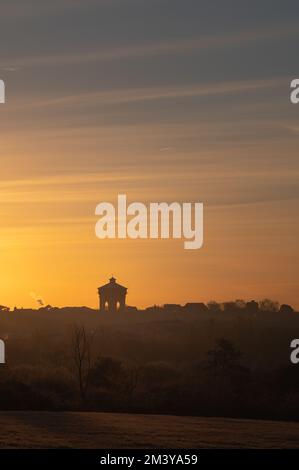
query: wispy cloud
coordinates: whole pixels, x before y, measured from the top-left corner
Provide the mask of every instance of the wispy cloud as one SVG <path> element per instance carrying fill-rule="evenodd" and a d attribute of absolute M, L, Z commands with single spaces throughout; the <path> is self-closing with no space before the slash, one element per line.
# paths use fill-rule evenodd
<path fill-rule="evenodd" d="M 88 93 L 80 93 L 73 95 L 60 96 L 56 98 L 40 99 L 39 96 L 31 95 L 27 96 L 25 100 L 20 97 L 15 102 L 14 108 L 24 108 L 24 106 L 31 108 L 72 105 L 73 106 L 89 105 L 117 104 L 150 101 L 165 99 L 187 98 L 223 94 L 230 94 L 242 92 L 248 92 L 259 89 L 283 86 L 287 83 L 289 77 L 279 77 L 277 78 L 271 78 L 256 80 L 248 80 L 221 82 L 210 84 L 155 87 L 137 88 L 130 88 L 107 90 Z"/>
<path fill-rule="evenodd" d="M 224 202 L 229 200 L 237 203 L 244 198 L 247 201 L 259 199 L 259 194 L 263 194 L 262 201 L 268 198 L 276 200 L 283 197 L 282 193 L 277 191 L 277 185 L 283 187 L 288 198 L 298 196 L 294 188 L 298 181 L 299 171 L 292 169 L 281 170 L 280 168 L 270 170 L 250 171 L 245 167 L 233 170 L 231 166 L 222 165 L 218 170 L 208 167 L 202 167 L 199 163 L 198 172 L 193 169 L 185 169 L 183 175 L 180 167 L 170 170 L 166 168 L 160 170 L 159 174 L 155 174 L 149 171 L 131 171 L 121 175 L 116 175 L 112 172 L 106 173 L 61 175 L 49 177 L 0 182 L 0 196 L 3 204 L 15 203 L 22 204 L 33 203 L 38 204 L 47 203 L 94 202 L 101 198 L 115 198 L 122 188 L 126 188 L 131 197 L 140 197 L 141 190 L 143 194 L 143 199 L 152 198 L 153 187 L 159 187 L 159 198 L 179 197 L 176 189 L 179 185 L 183 193 L 198 194 L 198 186 L 212 206 L 217 200 L 223 198 Z M 256 187 L 253 195 L 252 187 Z"/>
<path fill-rule="evenodd" d="M 140 44 L 112 45 L 106 45 L 93 50 L 80 50 L 61 53 L 47 54 L 40 56 L 8 58 L 2 57 L 2 64 L 6 67 L 14 67 L 21 68 L 39 66 L 50 66 L 80 64 L 95 62 L 135 58 L 176 54 L 183 54 L 190 51 L 211 50 L 217 48 L 221 48 L 238 46 L 246 44 L 270 41 L 287 38 L 299 35 L 299 27 L 298 23 L 288 23 L 284 25 L 274 25 L 270 27 L 252 30 L 241 31 L 234 34 L 218 35 L 184 38 L 179 39 L 175 38 L 162 41 L 154 41 Z"/>

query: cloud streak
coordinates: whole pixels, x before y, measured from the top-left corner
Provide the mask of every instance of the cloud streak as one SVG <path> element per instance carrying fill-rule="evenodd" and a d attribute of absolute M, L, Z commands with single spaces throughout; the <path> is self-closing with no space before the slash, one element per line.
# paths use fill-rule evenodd
<path fill-rule="evenodd" d="M 249 92 L 265 88 L 266 89 L 283 86 L 287 83 L 288 77 L 278 77 L 256 80 L 246 80 L 226 82 L 220 82 L 212 84 L 206 84 L 158 87 L 134 88 L 130 88 L 107 90 L 88 93 L 81 93 L 42 100 L 34 95 L 29 96 L 24 100 L 16 99 L 16 104 L 11 107 L 15 109 L 27 107 L 32 108 L 37 108 L 41 107 L 75 105 L 79 106 L 88 104 L 94 106 L 99 105 L 120 104 L 161 100 L 165 99 L 170 100 L 180 98 L 187 98 L 211 96 L 221 94 L 231 94 L 243 92 Z"/>
<path fill-rule="evenodd" d="M 126 59 L 143 58 L 154 56 L 166 56 L 208 50 L 228 48 L 261 42 L 286 39 L 299 35 L 299 24 L 296 22 L 283 25 L 274 25 L 270 27 L 237 32 L 236 34 L 216 35 L 175 39 L 155 42 L 155 41 L 140 44 L 114 45 L 99 47 L 91 51 L 90 49 L 82 51 L 78 50 L 75 52 L 71 51 L 63 53 L 57 53 L 31 57 L 1 58 L 2 66 L 8 68 L 22 68 L 42 66 L 49 66 L 68 65 Z"/>

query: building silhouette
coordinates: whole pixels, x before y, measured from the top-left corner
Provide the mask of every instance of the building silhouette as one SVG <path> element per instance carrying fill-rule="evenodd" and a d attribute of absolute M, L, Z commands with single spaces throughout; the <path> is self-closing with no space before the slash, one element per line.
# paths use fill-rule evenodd
<path fill-rule="evenodd" d="M 116 279 L 112 276 L 108 283 L 98 288 L 100 312 L 107 312 L 112 313 L 125 311 L 126 307 L 126 300 L 127 288 L 117 283 L 116 284 Z"/>

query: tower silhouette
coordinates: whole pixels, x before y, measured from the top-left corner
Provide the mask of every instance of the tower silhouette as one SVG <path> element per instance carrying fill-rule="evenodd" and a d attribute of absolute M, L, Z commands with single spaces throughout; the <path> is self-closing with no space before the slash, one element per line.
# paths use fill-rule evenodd
<path fill-rule="evenodd" d="M 116 283 L 116 279 L 112 276 L 108 283 L 98 288 L 99 299 L 100 307 L 100 312 L 107 312 L 112 313 L 125 311 L 126 306 L 125 301 L 126 300 L 127 288 Z"/>

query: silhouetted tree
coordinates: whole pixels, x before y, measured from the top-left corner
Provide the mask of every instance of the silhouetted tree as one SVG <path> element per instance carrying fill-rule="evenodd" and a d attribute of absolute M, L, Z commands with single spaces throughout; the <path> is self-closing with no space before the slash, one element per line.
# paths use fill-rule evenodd
<path fill-rule="evenodd" d="M 124 380 L 125 373 L 122 362 L 120 360 L 110 357 L 99 357 L 89 372 L 89 380 L 92 385 L 101 387 L 109 389 L 115 388 L 117 385 L 121 384 Z"/>
<path fill-rule="evenodd" d="M 88 383 L 89 376 L 92 365 L 91 348 L 93 336 L 87 333 L 85 327 L 81 326 L 75 325 L 73 329 L 72 336 L 72 356 L 75 368 L 75 373 L 78 384 L 81 399 L 84 400 L 87 391 Z"/>
<path fill-rule="evenodd" d="M 294 310 L 290 305 L 286 304 L 282 304 L 280 307 L 279 312 L 285 314 L 293 313 L 294 311 Z"/>
<path fill-rule="evenodd" d="M 207 303 L 207 305 L 208 309 L 212 312 L 220 312 L 221 310 L 221 305 L 215 301 L 212 300 Z"/>
<path fill-rule="evenodd" d="M 207 352 L 208 359 L 208 368 L 212 369 L 215 373 L 219 373 L 226 372 L 230 370 L 235 369 L 240 367 L 240 363 L 241 353 L 234 346 L 229 340 L 223 338 L 216 341 L 216 348 Z"/>
<path fill-rule="evenodd" d="M 246 307 L 246 302 L 242 299 L 237 299 L 235 302 L 236 307 L 239 309 L 245 309 Z"/>
<path fill-rule="evenodd" d="M 125 383 L 124 390 L 130 399 L 131 398 L 138 385 L 140 379 L 140 375 L 141 367 L 142 366 L 136 365 L 127 370 Z"/>
<path fill-rule="evenodd" d="M 275 312 L 279 310 L 279 303 L 276 301 L 270 300 L 272 299 L 264 299 L 259 302 L 259 307 L 261 311 L 271 312 Z"/>
<path fill-rule="evenodd" d="M 258 312 L 259 308 L 259 306 L 258 302 L 257 302 L 253 300 L 252 300 L 246 303 L 246 310 L 251 313 L 255 313 Z"/>
<path fill-rule="evenodd" d="M 236 299 L 238 300 L 225 302 L 222 305 L 222 307 L 223 311 L 227 312 L 235 312 L 246 308 L 246 303 L 245 301 L 241 299 Z"/>

